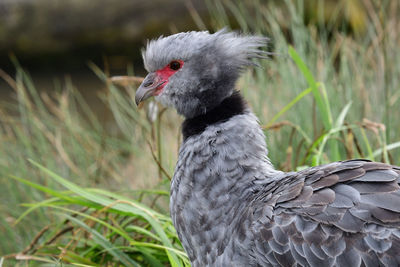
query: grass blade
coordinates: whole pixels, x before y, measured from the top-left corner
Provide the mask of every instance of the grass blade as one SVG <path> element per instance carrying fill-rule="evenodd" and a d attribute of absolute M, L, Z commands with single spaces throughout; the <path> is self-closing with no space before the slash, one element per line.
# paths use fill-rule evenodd
<path fill-rule="evenodd" d="M 98 232 L 81 221 L 69 215 L 65 214 L 63 214 L 67 219 L 82 227 L 83 228 L 89 233 L 93 235 L 93 239 L 117 259 L 119 260 L 127 266 L 131 266 L 140 267 L 140 266 L 137 262 L 133 260 L 124 253 L 117 248 L 109 241 Z"/>

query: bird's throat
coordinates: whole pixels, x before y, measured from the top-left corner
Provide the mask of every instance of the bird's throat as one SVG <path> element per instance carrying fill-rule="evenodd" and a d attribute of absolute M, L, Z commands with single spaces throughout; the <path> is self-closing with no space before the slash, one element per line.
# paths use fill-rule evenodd
<path fill-rule="evenodd" d="M 244 99 L 241 95 L 239 91 L 235 91 L 231 96 L 223 100 L 219 105 L 203 114 L 199 115 L 195 117 L 186 119 L 182 125 L 182 132 L 184 140 L 185 140 L 191 136 L 196 135 L 201 133 L 210 125 L 218 123 L 224 122 L 237 115 L 244 114 L 247 109 L 247 105 Z"/>

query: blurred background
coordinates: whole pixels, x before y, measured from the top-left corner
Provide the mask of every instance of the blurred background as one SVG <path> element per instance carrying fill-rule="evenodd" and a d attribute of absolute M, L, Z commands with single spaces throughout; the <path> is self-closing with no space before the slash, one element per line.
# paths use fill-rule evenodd
<path fill-rule="evenodd" d="M 11 261 L 17 255 L 32 255 L 51 261 L 62 258 L 64 263 L 96 264 L 100 266 L 129 265 L 129 258 L 150 267 L 146 257 L 153 252 L 127 254 L 126 258 L 107 254 L 96 241 L 81 243 L 68 231 L 57 234 L 66 222 L 48 206 L 50 200 L 87 213 L 102 208 L 73 200 L 74 192 L 66 190 L 55 177 L 54 173 L 80 186 L 110 190 L 165 215 L 166 224 L 162 225 L 176 250 L 183 251 L 168 220 L 168 191 L 176 160 L 180 141 L 180 118 L 175 111 L 167 110 L 150 100 L 139 110 L 133 102 L 135 90 L 144 74 L 140 50 L 148 39 L 188 30 L 208 30 L 212 32 L 224 28 L 271 37 L 268 50 L 274 52 L 270 59 L 259 63 L 262 67 L 246 71 L 237 85 L 251 105 L 267 135 L 271 160 L 277 168 L 287 171 L 346 158 L 364 158 L 400 165 L 400 159 L 400 68 L 400 3 L 395 0 L 257 0 L 253 1 L 225 0 L 62 0 L 0 0 L 0 267 L 4 256 L 4 266 L 13 266 L 22 261 Z M 132 239 L 166 245 L 153 235 L 152 226 L 143 221 L 140 236 L 127 231 Z M 172 266 L 171 257 L 154 255 L 162 265 Z M 323 103 L 313 96 L 307 88 L 319 88 Z M 110 77 L 123 75 L 135 79 L 113 81 Z M 103 219 L 113 225 L 118 219 L 108 214 Z M 116 239 L 116 250 L 125 243 Z M 61 203 L 57 202 L 62 194 L 67 194 Z M 40 163 L 47 172 L 33 164 Z M 296 54 L 287 52 L 292 46 Z M 75 246 L 67 245 L 74 241 Z"/>
<path fill-rule="evenodd" d="M 210 1 L 192 0 L 173 0 L 169 1 L 161 0 L 144 1 L 140 0 L 115 0 L 81 1 L 69 0 L 65 1 L 35 0 L 0 0 L 0 68 L 11 74 L 15 71 L 15 66 L 10 59 L 10 55 L 14 55 L 23 67 L 27 69 L 32 76 L 38 88 L 47 88 L 54 78 L 61 79 L 67 74 L 71 76 L 73 81 L 79 81 L 80 86 L 88 91 L 94 91 L 100 87 L 98 82 L 93 73 L 88 67 L 88 62 L 93 62 L 102 68 L 106 68 L 112 75 L 126 73 L 127 66 L 132 64 L 137 74 L 143 74 L 140 50 L 148 39 L 183 31 L 205 29 L 213 29 L 218 25 L 213 19 L 209 9 L 217 9 Z M 337 16 L 336 20 L 350 32 L 361 34 L 365 31 L 367 20 L 367 14 L 361 0 L 343 1 L 328 0 L 316 5 L 318 1 L 305 1 L 305 20 L 316 25 L 330 22 L 330 17 Z M 232 28 L 240 30 L 240 24 L 235 20 L 233 12 L 229 12 L 228 17 Z M 0 88 L 1 96 L 6 97 L 10 90 L 3 82 Z M 283 20 L 279 22 L 283 26 L 288 22 Z M 246 5 L 253 9 L 257 4 Z M 279 5 L 285 5 L 277 1 L 272 1 Z M 321 7 L 324 17 L 319 14 Z"/>
<path fill-rule="evenodd" d="M 98 79 L 88 63 L 95 64 L 109 75 L 126 75 L 128 67 L 137 75 L 146 75 L 142 63 L 140 49 L 144 47 L 147 40 L 160 36 L 191 30 L 209 30 L 213 31 L 225 26 L 238 30 L 249 30 L 251 26 L 244 29 L 242 23 L 235 17 L 239 14 L 234 9 L 235 1 L 222 1 L 218 2 L 197 0 L 154 0 L 150 1 L 136 0 L 63 1 L 39 0 L 0 0 L 0 69 L 14 77 L 16 72 L 16 64 L 14 60 L 28 72 L 38 91 L 52 91 L 68 77 L 73 84 L 82 94 L 96 113 L 105 112 L 103 103 L 95 95 L 104 88 L 104 83 Z M 361 35 L 366 33 L 368 13 L 362 0 L 340 1 L 330 0 L 322 1 L 313 0 L 301 2 L 304 8 L 301 12 L 305 23 L 321 27 L 327 27 L 331 30 L 338 29 L 349 34 Z M 271 2 L 282 12 L 286 3 L 278 1 L 261 1 L 260 2 L 239 4 L 250 13 L 256 13 L 254 9 L 261 5 L 266 5 Z M 0 99 L 13 101 L 15 94 L 10 86 L 0 78 Z M 283 13 L 278 22 L 285 32 L 289 26 Z M 221 25 L 224 18 L 230 25 Z M 289 39 L 291 34 L 285 33 Z M 270 34 L 267 29 L 266 34 Z"/>
<path fill-rule="evenodd" d="M 159 0 L 149 1 L 135 0 L 131 1 L 121 0 L 79 1 L 70 0 L 66 1 L 32 0 L 0 0 L 0 68 L 12 75 L 15 71 L 15 66 L 10 59 L 10 55 L 15 56 L 23 67 L 28 70 L 38 88 L 50 88 L 54 79 L 62 80 L 65 75 L 69 75 L 73 81 L 79 83 L 79 88 L 83 90 L 90 95 L 101 88 L 101 84 L 94 74 L 88 67 L 88 62 L 93 62 L 102 68 L 106 65 L 110 74 L 126 73 L 127 65 L 133 65 L 139 74 L 143 74 L 140 51 L 147 39 L 157 37 L 162 34 L 169 34 L 173 32 L 197 29 L 188 9 L 204 14 L 207 12 L 205 3 L 201 1 L 191 1 L 177 0 L 169 1 Z M 10 89 L 2 82 L 0 86 L 0 96 L 4 98 L 9 97 Z"/>

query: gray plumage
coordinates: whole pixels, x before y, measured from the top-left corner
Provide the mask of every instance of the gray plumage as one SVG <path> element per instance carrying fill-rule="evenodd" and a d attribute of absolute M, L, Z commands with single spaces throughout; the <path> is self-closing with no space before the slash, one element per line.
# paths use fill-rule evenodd
<path fill-rule="evenodd" d="M 147 97 L 163 83 L 163 88 L 157 97 L 161 102 L 175 108 L 188 119 L 185 127 L 195 127 L 181 145 L 174 177 L 171 184 L 171 215 L 179 237 L 191 261 L 193 266 L 378 266 L 400 266 L 400 167 L 363 160 L 336 162 L 296 172 L 285 173 L 274 169 L 269 160 L 264 135 L 255 116 L 247 107 L 241 113 L 214 119 L 216 110 L 228 99 L 234 97 L 234 85 L 243 67 L 249 64 L 251 58 L 264 55 L 256 49 L 267 40 L 261 37 L 247 36 L 221 31 L 214 34 L 203 32 L 181 33 L 149 42 L 143 54 L 146 69 L 153 74 L 175 60 L 182 60 L 184 65 L 156 85 L 142 85 L 138 90 L 137 103 Z M 205 127 L 197 129 L 192 122 L 201 122 Z M 229 109 L 219 109 L 229 113 Z"/>

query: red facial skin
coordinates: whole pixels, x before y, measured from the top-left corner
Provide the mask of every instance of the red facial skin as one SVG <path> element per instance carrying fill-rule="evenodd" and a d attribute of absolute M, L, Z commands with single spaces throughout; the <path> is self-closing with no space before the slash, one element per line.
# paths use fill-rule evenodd
<path fill-rule="evenodd" d="M 171 69 L 170 66 L 171 63 L 170 63 L 163 68 L 159 70 L 156 71 L 157 76 L 160 81 L 160 85 L 158 86 L 156 90 L 153 94 L 155 96 L 159 95 L 162 91 L 162 90 L 168 82 L 169 78 L 179 70 L 183 67 L 184 62 L 181 60 L 174 60 L 180 63 L 180 68 L 176 70 Z"/>

